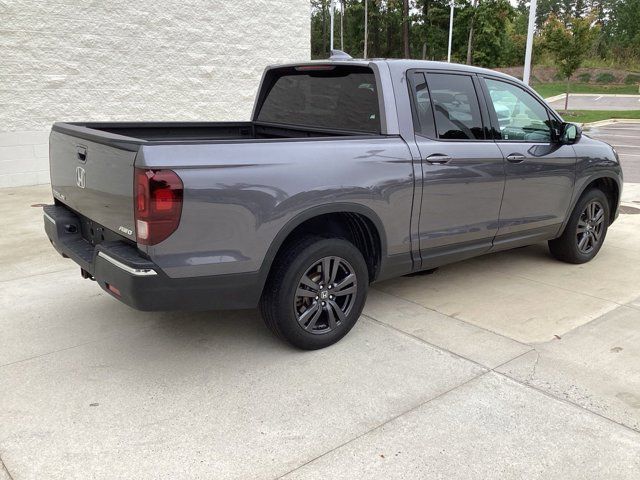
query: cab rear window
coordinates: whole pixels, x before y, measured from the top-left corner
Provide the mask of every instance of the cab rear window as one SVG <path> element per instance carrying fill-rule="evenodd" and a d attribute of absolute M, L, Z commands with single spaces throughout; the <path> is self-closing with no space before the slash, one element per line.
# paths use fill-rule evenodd
<path fill-rule="evenodd" d="M 344 66 L 313 66 L 287 68 L 272 71 L 265 81 L 265 94 L 256 121 L 270 123 L 379 134 L 381 129 L 377 87 L 374 73 L 368 67 Z"/>

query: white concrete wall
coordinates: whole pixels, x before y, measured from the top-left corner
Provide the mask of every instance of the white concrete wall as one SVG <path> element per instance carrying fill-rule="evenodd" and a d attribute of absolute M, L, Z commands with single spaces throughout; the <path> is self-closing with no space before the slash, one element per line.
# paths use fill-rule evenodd
<path fill-rule="evenodd" d="M 200 120 L 248 120 L 262 70 L 267 64 L 308 59 L 310 55 L 310 6 L 308 0 L 0 0 L 0 187 L 48 183 L 48 131 L 53 121 Z"/>

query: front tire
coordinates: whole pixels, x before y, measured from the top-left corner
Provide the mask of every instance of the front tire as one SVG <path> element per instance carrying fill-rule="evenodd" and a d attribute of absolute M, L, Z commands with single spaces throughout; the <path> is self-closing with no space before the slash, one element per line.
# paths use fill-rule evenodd
<path fill-rule="evenodd" d="M 307 350 L 320 349 L 333 344 L 346 335 L 356 323 L 363 309 L 368 287 L 368 270 L 361 252 L 349 241 L 338 238 L 304 237 L 291 244 L 283 255 L 278 256 L 270 274 L 261 299 L 260 307 L 264 321 L 272 332 L 296 347 Z"/>
<path fill-rule="evenodd" d="M 576 205 L 562 235 L 558 238 L 548 242 L 552 255 L 559 260 L 575 264 L 580 264 L 588 262 L 596 256 L 603 244 L 608 228 L 610 216 L 609 205 L 606 195 L 600 189 L 591 189 L 583 194 Z"/>

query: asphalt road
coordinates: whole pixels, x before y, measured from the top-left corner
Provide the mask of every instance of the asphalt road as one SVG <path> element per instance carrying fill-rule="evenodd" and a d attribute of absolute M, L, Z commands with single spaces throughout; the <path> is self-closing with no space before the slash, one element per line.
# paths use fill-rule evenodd
<path fill-rule="evenodd" d="M 570 94 L 568 109 L 571 110 L 640 110 L 640 95 L 608 95 Z M 563 97 L 559 99 L 546 102 L 556 110 L 564 110 L 565 98 Z"/>
<path fill-rule="evenodd" d="M 585 133 L 590 136 L 597 139 L 602 140 L 614 146 L 620 157 L 623 168 L 624 178 L 625 182 L 640 183 L 640 123 L 617 123 L 604 126 L 591 128 Z"/>

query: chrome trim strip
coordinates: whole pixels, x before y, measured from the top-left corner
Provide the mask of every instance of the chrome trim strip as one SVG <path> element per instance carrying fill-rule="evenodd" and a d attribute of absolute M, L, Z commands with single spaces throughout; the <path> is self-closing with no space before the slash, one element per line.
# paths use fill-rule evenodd
<path fill-rule="evenodd" d="M 44 217 L 55 225 L 56 223 L 56 221 L 49 215 L 45 212 L 43 212 Z"/>
<path fill-rule="evenodd" d="M 103 258 L 115 266 L 133 275 L 138 276 L 150 276 L 157 275 L 156 271 L 152 269 L 136 269 L 128 266 L 114 259 L 101 251 L 98 252 L 98 256 Z"/>

